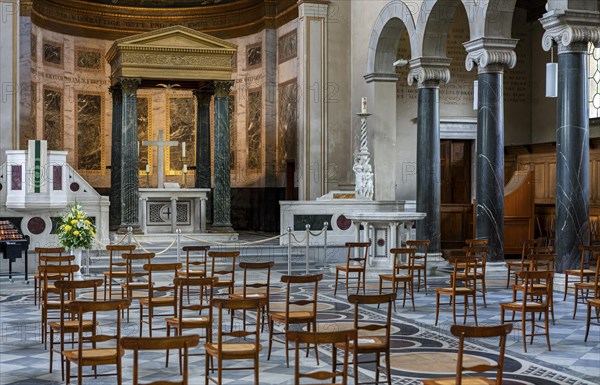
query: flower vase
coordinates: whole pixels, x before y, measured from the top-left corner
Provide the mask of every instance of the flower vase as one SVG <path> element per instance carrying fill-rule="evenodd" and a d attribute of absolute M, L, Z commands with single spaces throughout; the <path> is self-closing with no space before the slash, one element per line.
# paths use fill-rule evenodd
<path fill-rule="evenodd" d="M 83 249 L 81 248 L 72 248 L 70 251 L 71 255 L 75 255 L 75 259 L 72 263 L 75 265 L 77 265 L 80 267 L 78 271 L 74 273 L 74 278 L 79 279 L 83 278 L 82 277 L 82 271 L 83 267 L 82 262 Z"/>

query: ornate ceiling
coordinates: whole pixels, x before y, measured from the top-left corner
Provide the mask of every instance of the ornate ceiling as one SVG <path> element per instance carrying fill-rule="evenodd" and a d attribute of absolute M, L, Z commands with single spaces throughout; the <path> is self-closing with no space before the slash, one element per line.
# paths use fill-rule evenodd
<path fill-rule="evenodd" d="M 261 31 L 266 28 L 276 28 L 298 17 L 297 1 L 293 0 L 116 0 L 35 0 L 31 12 L 32 22 L 42 28 L 70 35 L 113 40 L 176 25 L 182 25 L 224 39 L 244 36 Z"/>

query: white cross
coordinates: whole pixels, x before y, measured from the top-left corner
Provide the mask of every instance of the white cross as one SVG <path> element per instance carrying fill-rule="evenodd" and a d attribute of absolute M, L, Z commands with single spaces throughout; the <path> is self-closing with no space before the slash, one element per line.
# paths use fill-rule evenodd
<path fill-rule="evenodd" d="M 141 143 L 145 146 L 157 146 L 157 150 L 158 184 L 158 188 L 164 188 L 164 151 L 165 147 L 170 146 L 177 146 L 179 142 L 177 141 L 164 141 L 164 134 L 163 130 L 159 130 L 158 137 L 156 141 L 144 141 Z"/>

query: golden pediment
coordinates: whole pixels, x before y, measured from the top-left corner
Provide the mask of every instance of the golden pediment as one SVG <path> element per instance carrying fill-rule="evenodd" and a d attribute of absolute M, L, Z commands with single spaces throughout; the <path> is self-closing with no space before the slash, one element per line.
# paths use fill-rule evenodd
<path fill-rule="evenodd" d="M 133 77 L 153 79 L 194 80 L 230 80 L 232 71 L 231 60 L 237 49 L 236 45 L 201 32 L 182 26 L 174 26 L 116 40 L 108 52 L 106 57 L 111 66 L 111 77 L 114 83 L 118 77 Z"/>

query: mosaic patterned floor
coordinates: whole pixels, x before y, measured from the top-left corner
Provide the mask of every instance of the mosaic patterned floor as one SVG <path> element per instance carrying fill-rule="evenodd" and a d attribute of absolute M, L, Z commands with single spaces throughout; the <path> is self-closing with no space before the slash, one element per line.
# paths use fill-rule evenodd
<path fill-rule="evenodd" d="M 504 385 L 556 385 L 560 384 L 579 385 L 600 384 L 600 328 L 592 328 L 588 342 L 583 343 L 585 311 L 581 305 L 576 318 L 572 320 L 573 297 L 569 296 L 564 303 L 561 295 L 556 294 L 555 315 L 557 324 L 550 327 L 552 351 L 548 351 L 543 337 L 536 338 L 526 354 L 516 331 L 509 336 L 505 364 Z M 397 311 L 393 315 L 393 332 L 392 383 L 405 385 L 420 384 L 422 379 L 452 375 L 455 370 L 455 354 L 458 341 L 448 332 L 452 319 L 449 311 L 442 311 L 439 325 L 435 328 L 435 288 L 448 282 L 446 277 L 431 277 L 428 296 L 422 291 L 415 296 L 416 312 L 408 303 L 404 309 L 398 301 Z M 0 384 L 39 385 L 61 384 L 59 361 L 55 357 L 55 371 L 48 374 L 49 354 L 40 342 L 40 311 L 33 305 L 33 287 L 19 282 L 12 284 L 2 280 L 0 284 L 0 315 L 1 329 L 0 362 Z M 319 328 L 325 330 L 348 327 L 353 316 L 351 307 L 345 300 L 345 290 L 340 286 L 337 297 L 333 297 L 333 278 L 328 273 L 320 285 Z M 293 368 L 286 368 L 284 348 L 276 342 L 271 360 L 267 361 L 266 351 L 268 334 L 266 329 L 262 336 L 263 348 L 260 365 L 260 384 L 293 384 Z M 504 287 L 504 280 L 489 277 L 486 309 L 478 299 L 478 317 L 480 324 L 500 323 L 499 303 L 508 301 L 510 294 Z M 149 381 L 161 378 L 172 378 L 178 373 L 175 352 L 171 355 L 169 368 L 164 368 L 164 354 L 151 352 L 141 355 L 141 380 Z M 496 360 L 497 339 L 484 342 L 469 341 L 468 354 L 471 360 Z M 190 362 L 190 384 L 204 384 L 204 356 L 192 356 Z M 230 371 L 225 374 L 225 384 L 253 383 L 252 371 Z M 361 313 L 362 320 L 384 320 L 384 311 L 370 306 Z M 133 312 L 130 319 L 134 322 L 124 324 L 124 335 L 138 335 L 137 314 Z M 124 384 L 131 383 L 131 353 L 124 357 Z M 374 379 L 374 367 L 365 365 L 360 372 L 361 382 Z M 331 364 L 331 348 L 320 347 L 321 366 Z M 86 379 L 85 384 L 116 384 L 115 376 L 96 379 Z M 301 361 L 304 369 L 317 366 L 312 353 Z M 284 298 L 283 289 L 275 289 L 272 302 L 281 302 Z M 367 282 L 367 289 L 372 292 L 376 287 L 375 282 Z M 274 285 L 280 287 L 278 272 L 272 279 Z M 248 365 L 242 362 L 230 365 L 237 367 Z"/>

